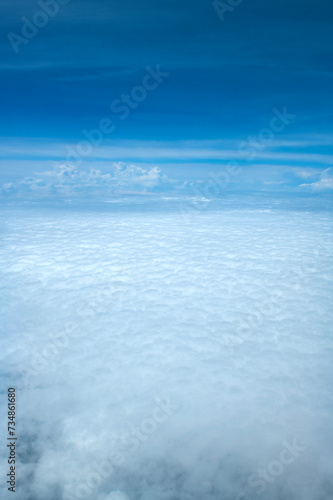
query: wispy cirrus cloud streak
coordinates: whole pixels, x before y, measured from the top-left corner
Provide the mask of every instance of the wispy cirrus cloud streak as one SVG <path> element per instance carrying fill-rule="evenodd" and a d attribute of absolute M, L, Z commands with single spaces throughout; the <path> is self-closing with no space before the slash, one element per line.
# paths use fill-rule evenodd
<path fill-rule="evenodd" d="M 102 145 L 95 149 L 92 155 L 84 160 L 95 159 L 108 159 L 113 158 L 119 161 L 144 159 L 151 160 L 163 160 L 167 159 L 178 160 L 223 160 L 242 159 L 246 161 L 254 161 L 249 156 L 248 148 L 240 147 L 240 139 L 216 140 L 152 141 L 118 140 L 106 139 Z M 324 136 L 316 139 L 303 138 L 277 139 L 270 145 L 265 145 L 264 149 L 256 149 L 256 160 L 269 160 L 273 162 L 284 160 L 292 162 L 329 164 L 333 163 L 333 155 L 330 151 L 332 143 Z M 49 139 L 36 139 L 23 138 L 19 140 L 15 138 L 1 138 L 0 143 L 0 157 L 23 158 L 43 158 L 64 161 L 66 156 L 66 148 L 72 143 L 66 143 L 61 140 Z"/>

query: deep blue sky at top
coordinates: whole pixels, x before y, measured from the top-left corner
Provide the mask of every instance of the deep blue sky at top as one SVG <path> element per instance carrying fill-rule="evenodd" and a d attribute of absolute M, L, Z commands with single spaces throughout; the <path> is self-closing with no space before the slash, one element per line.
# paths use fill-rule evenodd
<path fill-rule="evenodd" d="M 160 64 L 162 69 L 171 72 L 168 80 L 139 107 L 125 126 L 116 132 L 117 137 L 132 139 L 220 139 L 246 133 L 261 125 L 265 116 L 269 117 L 272 107 L 287 106 L 302 117 L 302 131 L 319 133 L 327 128 L 327 122 L 332 116 L 332 95 L 333 4 L 328 0 L 245 0 L 232 12 L 226 12 L 224 23 L 220 20 L 210 0 L 73 0 L 61 7 L 58 15 L 32 39 L 15 54 L 7 38 L 7 32 L 21 33 L 22 25 L 21 16 L 31 17 L 40 8 L 36 0 L 2 0 L 1 17 L 1 136 L 11 136 L 79 138 L 82 127 L 93 127 L 97 120 L 109 113 L 110 102 L 142 81 L 145 66 Z"/>
<path fill-rule="evenodd" d="M 26 44 L 21 44 L 16 55 L 8 39 L 8 32 L 22 34 L 22 15 L 31 20 L 40 7 L 37 0 L 2 0 L 0 28 L 1 80 L 1 142 L 11 146 L 0 153 L 2 160 L 15 158 L 16 147 L 28 141 L 61 141 L 73 144 L 82 139 L 82 129 L 93 129 L 102 117 L 111 116 L 110 103 L 139 84 L 146 73 L 145 67 L 158 65 L 171 74 L 113 133 L 113 141 L 195 141 L 240 140 L 266 126 L 272 114 L 272 109 L 286 106 L 298 119 L 279 139 L 326 137 L 332 132 L 333 100 L 332 89 L 333 77 L 333 6 L 331 0 L 244 0 L 221 22 L 211 0 L 71 0 Z M 313 153 L 328 153 L 327 141 L 320 139 L 315 149 L 308 149 Z"/>

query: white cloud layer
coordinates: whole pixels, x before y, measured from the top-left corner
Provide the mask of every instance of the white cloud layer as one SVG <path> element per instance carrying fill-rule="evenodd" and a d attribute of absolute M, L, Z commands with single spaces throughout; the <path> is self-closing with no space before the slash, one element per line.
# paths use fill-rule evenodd
<path fill-rule="evenodd" d="M 304 202 L 304 211 L 292 198 L 270 203 L 254 199 L 246 208 L 235 198 L 220 201 L 214 209 L 189 207 L 171 197 L 164 208 L 137 205 L 135 210 L 106 202 L 104 210 L 28 208 L 3 209 L 0 257 L 1 287 L 0 322 L 5 333 L 1 338 L 0 361 L 2 387 L 14 385 L 19 389 L 17 412 L 19 451 L 17 500 L 238 500 L 331 500 L 333 495 L 332 378 L 332 244 L 329 238 L 333 213 Z M 6 449 L 0 448 L 0 477 L 6 477 Z M 155 174 L 134 171 L 145 184 L 154 182 Z M 116 171 L 121 183 L 128 172 L 121 166 Z M 55 180 L 65 185 L 66 170 Z M 6 409 L 2 403 L 0 419 L 4 423 Z M 8 497 L 3 480 L 0 486 L 4 498 Z M 269 480 L 258 477 L 263 469 Z"/>

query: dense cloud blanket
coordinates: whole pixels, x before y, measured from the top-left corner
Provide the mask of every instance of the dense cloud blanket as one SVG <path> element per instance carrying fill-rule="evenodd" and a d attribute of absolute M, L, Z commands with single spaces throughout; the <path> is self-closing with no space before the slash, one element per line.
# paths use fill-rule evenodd
<path fill-rule="evenodd" d="M 1 387 L 18 387 L 17 420 L 19 440 L 17 500 L 257 500 L 329 500 L 333 498 L 332 373 L 332 239 L 332 211 L 329 205 L 314 204 L 307 200 L 251 200 L 244 204 L 232 197 L 209 204 L 185 199 L 166 199 L 158 203 L 135 198 L 87 206 L 13 205 L 3 206 L 1 256 Z M 1 477 L 5 477 L 7 451 L 1 446 Z M 1 480 L 2 497 L 7 499 L 7 488 Z M 1 422 L 5 422 L 5 407 L 1 404 Z"/>

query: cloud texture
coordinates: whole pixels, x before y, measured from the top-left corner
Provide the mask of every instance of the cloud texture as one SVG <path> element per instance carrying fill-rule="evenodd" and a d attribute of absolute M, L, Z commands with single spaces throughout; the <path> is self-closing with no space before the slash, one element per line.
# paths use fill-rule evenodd
<path fill-rule="evenodd" d="M 241 199 L 230 197 L 210 207 L 183 206 L 185 202 L 172 197 L 158 208 L 150 201 L 143 205 L 104 203 L 104 208 L 50 209 L 46 206 L 3 209 L 0 263 L 2 294 L 0 317 L 5 334 L 1 338 L 1 381 L 4 386 L 15 384 L 19 390 L 18 417 L 20 440 L 18 471 L 20 480 L 16 500 L 203 500 L 254 500 L 259 497 L 265 500 L 332 500 L 333 437 L 331 428 L 332 368 L 332 243 L 328 237 L 332 228 L 332 211 L 328 205 L 290 198 L 262 200 L 250 198 L 245 206 Z M 5 452 L 2 446 L 0 464 L 2 478 L 5 472 Z M 66 170 L 56 181 L 65 184 Z M 149 173 L 139 174 L 146 184 Z M 123 180 L 122 168 L 118 168 L 118 179 Z"/>
<path fill-rule="evenodd" d="M 17 183 L 5 183 L 2 187 L 2 192 L 3 196 L 17 194 L 30 194 L 42 196 L 56 195 L 65 196 L 71 195 L 124 193 L 159 189 L 171 182 L 165 175 L 161 174 L 161 170 L 157 167 L 151 167 L 146 169 L 132 164 L 128 165 L 122 162 L 113 163 L 113 173 L 102 173 L 99 169 L 82 170 L 70 165 L 60 165 L 51 170 L 35 173 L 33 176 L 27 177 Z"/>

